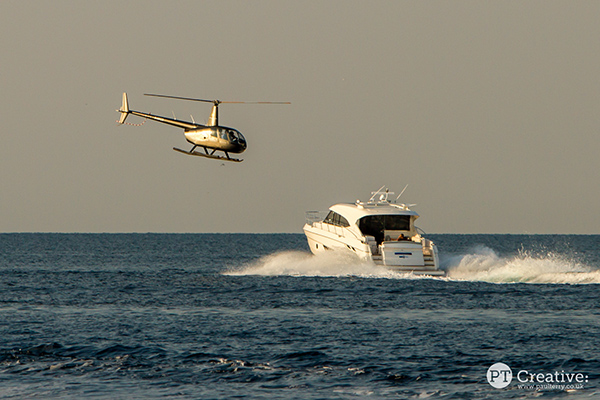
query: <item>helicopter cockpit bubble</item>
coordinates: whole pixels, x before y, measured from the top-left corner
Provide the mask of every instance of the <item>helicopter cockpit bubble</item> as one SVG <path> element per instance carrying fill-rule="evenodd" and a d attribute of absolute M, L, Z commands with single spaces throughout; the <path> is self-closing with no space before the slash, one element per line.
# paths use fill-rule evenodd
<path fill-rule="evenodd" d="M 245 137 L 238 131 L 236 131 L 239 137 L 239 142 L 243 149 L 244 147 L 244 150 L 247 146 L 247 143 Z"/>
<path fill-rule="evenodd" d="M 229 140 L 233 143 L 238 143 L 245 146 L 246 142 L 244 136 L 239 131 L 230 128 L 228 134 L 229 132 Z"/>

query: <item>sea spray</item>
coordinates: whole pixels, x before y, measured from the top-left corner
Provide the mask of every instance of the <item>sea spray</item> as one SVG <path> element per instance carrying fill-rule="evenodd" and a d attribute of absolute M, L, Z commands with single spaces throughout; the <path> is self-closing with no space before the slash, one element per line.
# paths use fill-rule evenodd
<path fill-rule="evenodd" d="M 454 280 L 479 281 L 498 283 L 568 283 L 572 284 L 589 283 L 600 283 L 600 271 L 591 267 L 570 259 L 565 256 L 551 252 L 543 254 L 535 254 L 521 249 L 515 256 L 500 257 L 494 250 L 484 246 L 478 246 L 467 254 L 450 256 L 444 258 L 442 263 L 448 277 Z"/>
<path fill-rule="evenodd" d="M 383 266 L 377 265 L 369 261 L 363 261 L 348 253 L 334 252 L 315 255 L 306 252 L 294 251 L 284 251 L 265 256 L 254 262 L 237 269 L 231 269 L 224 274 L 227 275 L 299 276 L 341 277 L 350 276 L 370 278 L 410 278 L 415 276 L 411 274 L 396 272 Z"/>
<path fill-rule="evenodd" d="M 512 256 L 501 257 L 491 248 L 484 246 L 476 246 L 465 254 L 455 255 L 442 255 L 441 268 L 447 272 L 446 277 L 434 277 L 394 271 L 390 268 L 359 259 L 348 253 L 332 252 L 316 255 L 300 251 L 283 251 L 264 256 L 254 262 L 238 267 L 229 268 L 223 275 L 236 276 L 254 275 L 263 276 L 292 276 L 353 277 L 399 279 L 436 279 L 460 281 L 480 281 L 494 283 L 566 283 L 571 284 L 600 283 L 600 271 L 594 268 L 570 259 L 566 256 L 549 252 L 542 254 L 536 254 L 523 250 Z"/>

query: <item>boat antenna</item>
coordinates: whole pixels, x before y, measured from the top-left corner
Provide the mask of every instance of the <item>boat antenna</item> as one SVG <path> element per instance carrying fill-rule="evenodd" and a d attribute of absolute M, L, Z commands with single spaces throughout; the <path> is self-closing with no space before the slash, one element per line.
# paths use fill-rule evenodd
<path fill-rule="evenodd" d="M 408 186 L 408 184 L 406 184 L 404 188 L 401 192 L 397 197 L 395 200 L 396 201 L 398 200 L 407 188 Z"/>
<path fill-rule="evenodd" d="M 379 190 L 375 192 L 371 192 L 372 196 L 369 200 L 369 201 L 367 202 L 372 203 L 374 199 L 377 194 L 381 194 L 381 190 L 386 186 L 384 185 L 378 189 Z"/>

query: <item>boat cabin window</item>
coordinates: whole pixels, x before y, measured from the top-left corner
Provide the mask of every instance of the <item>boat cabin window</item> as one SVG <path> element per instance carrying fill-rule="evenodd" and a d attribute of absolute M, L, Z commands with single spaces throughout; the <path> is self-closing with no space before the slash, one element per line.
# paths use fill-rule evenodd
<path fill-rule="evenodd" d="M 358 221 L 359 228 L 364 235 L 374 236 L 378 243 L 383 242 L 385 230 L 406 231 L 410 231 L 410 215 L 372 215 L 370 216 L 365 216 Z"/>
<path fill-rule="evenodd" d="M 326 223 L 333 225 L 344 227 L 349 227 L 350 225 L 347 220 L 347 219 L 337 213 L 333 212 L 335 211 L 330 211 L 326 218 L 325 218 L 323 222 Z"/>

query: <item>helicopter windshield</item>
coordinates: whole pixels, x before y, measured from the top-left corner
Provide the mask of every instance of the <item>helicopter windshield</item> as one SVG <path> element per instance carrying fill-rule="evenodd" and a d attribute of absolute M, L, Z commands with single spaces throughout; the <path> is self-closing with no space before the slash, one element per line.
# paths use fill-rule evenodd
<path fill-rule="evenodd" d="M 232 143 L 244 142 L 243 136 L 237 131 L 233 129 L 227 128 L 221 128 L 218 133 L 220 138 L 226 140 L 227 140 Z"/>
<path fill-rule="evenodd" d="M 233 143 L 237 143 L 244 144 L 245 142 L 245 140 L 242 134 L 239 132 L 235 130 L 232 129 L 228 131 L 229 136 L 229 140 Z"/>

